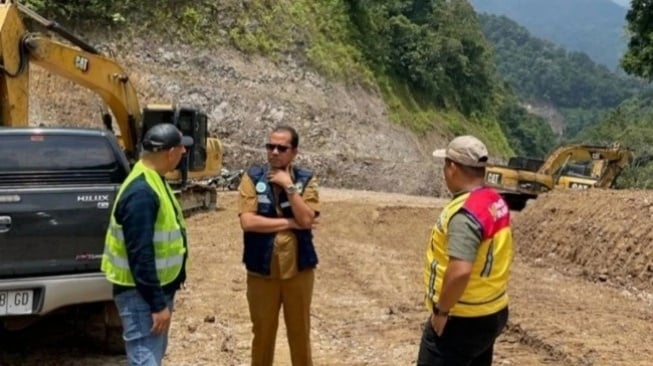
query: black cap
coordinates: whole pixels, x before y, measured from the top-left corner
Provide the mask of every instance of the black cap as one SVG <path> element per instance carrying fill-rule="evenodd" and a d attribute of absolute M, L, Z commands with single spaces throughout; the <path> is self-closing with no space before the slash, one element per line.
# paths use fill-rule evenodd
<path fill-rule="evenodd" d="M 150 128 L 145 135 L 142 143 L 144 150 L 155 152 L 169 149 L 181 145 L 188 147 L 192 146 L 194 142 L 192 138 L 188 136 L 182 136 L 181 132 L 173 124 L 167 123 L 161 123 Z"/>

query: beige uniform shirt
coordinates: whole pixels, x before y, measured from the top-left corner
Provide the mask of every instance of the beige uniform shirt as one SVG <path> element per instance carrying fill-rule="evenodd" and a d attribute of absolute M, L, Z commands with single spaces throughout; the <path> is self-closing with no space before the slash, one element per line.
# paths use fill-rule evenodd
<path fill-rule="evenodd" d="M 270 278 L 281 279 L 287 279 L 292 277 L 298 272 L 297 263 L 297 240 L 295 234 L 290 230 L 285 230 L 276 233 L 272 258 Z M 243 176 L 239 189 L 240 196 L 239 207 L 239 213 L 251 212 L 256 213 L 258 203 L 255 188 L 255 184 L 246 173 Z M 313 177 L 303 190 L 302 197 L 307 205 L 317 213 L 319 213 L 319 196 L 317 188 L 317 180 Z M 281 210 L 278 204 L 278 198 L 282 188 L 273 184 L 274 190 L 277 213 L 279 217 L 283 217 Z"/>

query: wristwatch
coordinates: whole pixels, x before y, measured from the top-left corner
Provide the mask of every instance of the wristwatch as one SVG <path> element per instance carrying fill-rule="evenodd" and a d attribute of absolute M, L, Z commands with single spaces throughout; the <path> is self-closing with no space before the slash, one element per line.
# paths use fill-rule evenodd
<path fill-rule="evenodd" d="M 433 314 L 436 316 L 444 317 L 448 317 L 449 315 L 449 311 L 443 311 L 436 302 L 433 306 Z"/>
<path fill-rule="evenodd" d="M 285 191 L 288 195 L 293 194 L 298 192 L 297 187 L 293 184 L 291 184 L 285 187 Z"/>

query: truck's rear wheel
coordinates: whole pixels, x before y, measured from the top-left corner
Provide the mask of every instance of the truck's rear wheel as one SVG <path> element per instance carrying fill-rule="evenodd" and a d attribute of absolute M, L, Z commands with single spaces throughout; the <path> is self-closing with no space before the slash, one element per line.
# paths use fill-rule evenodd
<path fill-rule="evenodd" d="M 123 332 L 122 323 L 118 311 L 113 302 L 105 304 L 104 315 L 104 323 L 105 333 L 103 342 L 104 344 L 104 352 L 111 354 L 123 354 L 125 351 L 124 341 L 122 336 Z"/>
<path fill-rule="evenodd" d="M 94 304 L 84 318 L 79 325 L 81 331 L 89 337 L 93 344 L 103 352 L 109 354 L 125 354 L 124 342 L 122 335 L 122 323 L 117 310 L 113 301 L 98 304 Z"/>

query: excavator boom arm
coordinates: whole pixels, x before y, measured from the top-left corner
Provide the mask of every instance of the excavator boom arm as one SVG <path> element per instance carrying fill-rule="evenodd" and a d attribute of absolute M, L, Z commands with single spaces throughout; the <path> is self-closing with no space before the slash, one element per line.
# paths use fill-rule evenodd
<path fill-rule="evenodd" d="M 0 0 L 0 126 L 21 127 L 28 126 L 30 68 L 33 64 L 95 92 L 103 100 L 102 117 L 105 128 L 112 130 L 112 114 L 120 131 L 120 141 L 126 157 L 133 163 L 137 160 L 138 145 L 143 132 L 159 123 L 171 123 L 178 127 L 182 133 L 192 136 L 195 142 L 188 154 L 174 172 L 167 173 L 165 178 L 176 191 L 185 215 L 197 209 L 215 209 L 217 194 L 213 179 L 219 175 L 222 165 L 222 147 L 218 139 L 208 137 L 207 115 L 197 108 L 172 104 L 153 104 L 140 109 L 136 91 L 124 69 L 115 61 L 101 54 L 92 46 L 64 29 L 55 22 L 47 20 L 24 6 L 10 1 Z M 71 43 L 62 43 L 26 30 L 21 14 L 32 19 Z"/>
<path fill-rule="evenodd" d="M 141 119 L 141 109 L 135 89 L 126 73 L 119 64 L 88 47 L 83 50 L 77 47 L 58 42 L 48 38 L 27 32 L 20 16 L 19 9 L 25 8 L 12 3 L 0 3 L 0 55 L 2 60 L 1 91 L 0 105 L 1 115 L 0 126 L 28 126 L 29 66 L 35 64 L 55 74 L 70 80 L 97 93 L 112 112 L 120 131 L 121 141 L 128 157 L 133 158 L 136 154 L 139 135 L 139 123 Z"/>
<path fill-rule="evenodd" d="M 630 166 L 634 161 L 634 154 L 631 150 L 620 148 L 618 151 L 614 152 L 614 156 L 608 157 L 607 165 L 604 172 L 595 184 L 596 187 L 607 188 L 613 187 L 617 179 L 623 170 Z"/>
<path fill-rule="evenodd" d="M 119 127 L 122 142 L 127 156 L 134 156 L 139 134 L 137 122 L 141 120 L 141 111 L 136 91 L 122 67 L 112 60 L 101 55 L 91 53 L 39 36 L 29 35 L 24 41 L 28 50 L 31 62 L 45 69 L 68 79 L 97 93 L 111 110 Z"/>
<path fill-rule="evenodd" d="M 548 157 L 540 168 L 538 173 L 551 175 L 554 174 L 571 161 L 592 160 L 591 152 L 591 148 L 581 145 L 570 145 L 568 146 L 563 146 L 558 148 L 552 153 Z M 600 150 L 604 148 L 596 148 Z"/>
<path fill-rule="evenodd" d="M 560 172 L 563 167 L 569 162 L 588 161 L 605 161 L 608 167 L 619 167 L 621 170 L 631 164 L 634 158 L 632 151 L 617 144 L 608 146 L 574 145 L 564 146 L 556 149 L 545 161 L 538 171 L 538 173 L 543 174 L 552 175 Z"/>

